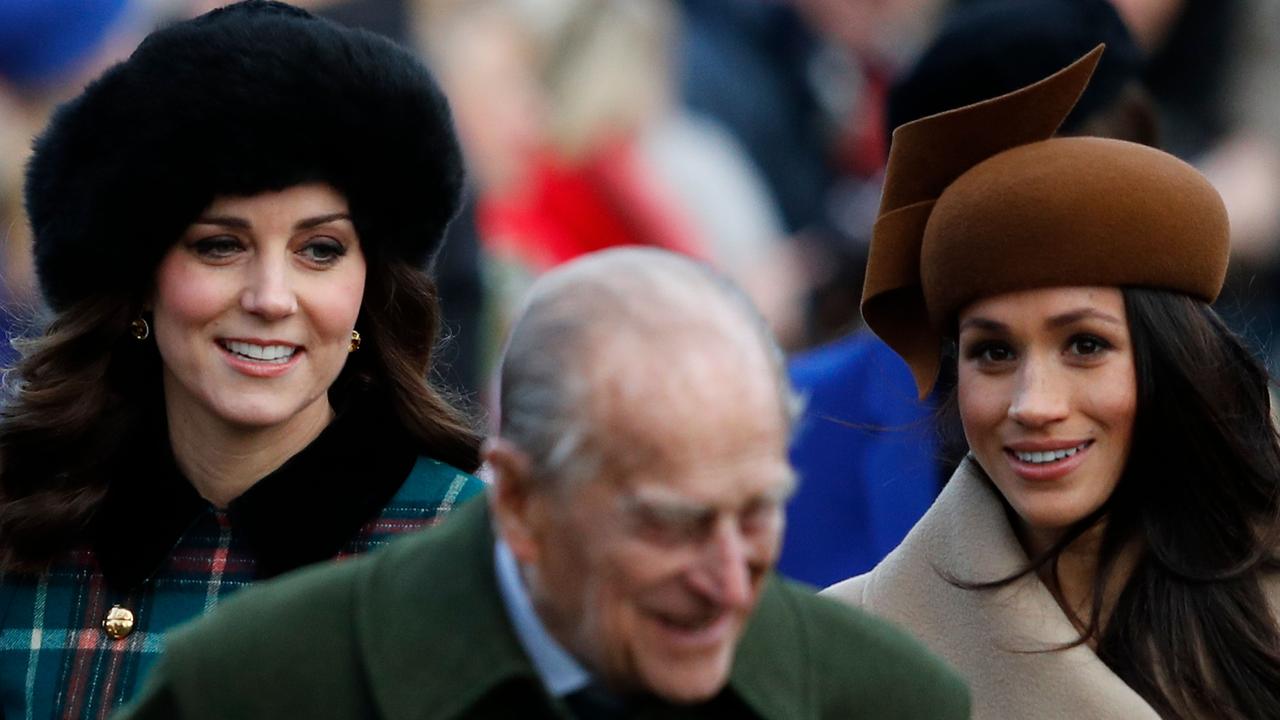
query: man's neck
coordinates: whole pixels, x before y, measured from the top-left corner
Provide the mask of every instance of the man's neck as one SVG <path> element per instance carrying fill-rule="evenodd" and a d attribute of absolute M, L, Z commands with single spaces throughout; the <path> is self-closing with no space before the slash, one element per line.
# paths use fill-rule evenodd
<path fill-rule="evenodd" d="M 504 606 L 515 630 L 519 642 L 524 649 L 540 679 L 551 695 L 561 697 L 586 687 L 593 680 L 590 672 L 552 636 L 536 610 L 521 569 L 506 543 L 499 539 L 495 543 L 494 553 L 495 569 Z"/>
<path fill-rule="evenodd" d="M 190 413 L 169 413 L 169 438 L 178 468 L 202 497 L 217 507 L 224 507 L 312 442 L 333 419 L 334 413 L 328 401 L 313 404 L 286 422 L 275 426 L 259 428 L 235 427 L 204 415 L 197 417 Z"/>

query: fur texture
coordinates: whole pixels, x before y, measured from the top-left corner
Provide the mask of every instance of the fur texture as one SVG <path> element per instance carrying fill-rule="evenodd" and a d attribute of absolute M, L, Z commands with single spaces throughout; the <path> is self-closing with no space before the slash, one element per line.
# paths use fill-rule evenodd
<path fill-rule="evenodd" d="M 37 143 L 27 171 L 25 198 L 34 233 L 36 266 L 46 302 L 57 311 L 89 298 L 110 295 L 140 301 L 151 291 L 154 270 L 163 254 L 216 195 L 249 195 L 309 181 L 327 181 L 346 195 L 365 254 L 425 265 L 439 245 L 444 229 L 459 207 L 463 176 L 462 161 L 446 100 L 426 68 L 406 50 L 372 33 L 345 28 L 281 3 L 248 0 L 156 31 L 125 61 L 111 68 L 76 98 L 59 108 Z"/>

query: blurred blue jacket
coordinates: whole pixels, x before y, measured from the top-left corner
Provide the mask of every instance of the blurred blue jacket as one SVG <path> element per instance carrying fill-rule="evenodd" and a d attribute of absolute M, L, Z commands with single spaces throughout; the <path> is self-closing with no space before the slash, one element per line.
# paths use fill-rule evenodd
<path fill-rule="evenodd" d="M 74 73 L 76 66 L 95 50 L 128 8 L 129 0 L 0 0 L 0 78 L 20 87 L 32 88 L 55 85 Z"/>
<path fill-rule="evenodd" d="M 788 507 L 787 526 L 778 570 L 788 577 L 822 587 L 872 569 L 890 550 L 894 549 L 935 498 L 939 490 L 938 443 L 931 403 L 918 401 L 915 385 L 905 363 L 870 331 L 862 330 L 834 343 L 793 357 L 789 369 L 794 388 L 807 402 L 796 429 L 791 456 L 800 477 L 798 490 Z"/>

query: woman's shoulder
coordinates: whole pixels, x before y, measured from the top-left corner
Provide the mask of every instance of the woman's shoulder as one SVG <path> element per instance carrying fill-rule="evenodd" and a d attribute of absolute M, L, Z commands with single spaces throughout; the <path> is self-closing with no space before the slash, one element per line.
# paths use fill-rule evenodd
<path fill-rule="evenodd" d="M 456 508 L 465 502 L 483 494 L 487 484 L 476 476 L 441 461 L 425 456 L 419 456 L 399 488 L 376 515 L 366 523 L 338 556 L 348 556 L 376 548 L 404 534 L 440 523 Z"/>
<path fill-rule="evenodd" d="M 975 573 L 999 577 L 1001 571 L 988 567 L 989 553 L 1001 556 L 1012 554 L 1004 535 L 1010 533 L 998 500 L 986 485 L 972 460 L 966 459 L 957 469 L 938 498 L 897 547 L 868 572 L 835 583 L 822 592 L 826 595 L 857 606 L 883 604 L 891 607 L 898 602 L 903 594 L 918 594 L 924 587 L 946 582 L 939 571 L 968 575 Z M 1002 558 L 1001 566 L 1015 567 L 1020 555 L 1013 553 L 1014 558 Z M 974 544 L 982 546 L 982 552 L 973 552 Z"/>
<path fill-rule="evenodd" d="M 822 590 L 820 594 L 836 599 L 854 606 L 860 607 L 864 605 L 864 591 L 869 578 L 875 571 L 874 569 L 865 573 L 842 580 Z"/>
<path fill-rule="evenodd" d="M 419 456 L 415 462 L 401 487 L 391 499 L 390 504 L 397 503 L 436 506 L 451 506 L 483 493 L 486 484 L 476 476 L 441 461 L 425 456 Z"/>
<path fill-rule="evenodd" d="M 0 570 L 0 629 L 6 626 L 9 609 L 12 604 L 18 592 L 17 585 L 20 578 L 14 573 Z"/>

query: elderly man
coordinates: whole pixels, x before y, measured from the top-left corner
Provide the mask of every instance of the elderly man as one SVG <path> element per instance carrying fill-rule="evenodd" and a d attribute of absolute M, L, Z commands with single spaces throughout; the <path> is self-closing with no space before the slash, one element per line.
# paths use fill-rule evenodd
<path fill-rule="evenodd" d="M 514 329 L 502 369 L 500 428 L 485 450 L 496 480 L 488 501 L 461 508 L 450 522 L 367 559 L 303 573 L 235 597 L 207 619 L 175 634 L 147 689 L 126 718 L 404 718 L 549 717 L 967 718 L 968 694 L 956 676 L 899 631 L 773 577 L 783 523 L 782 508 L 795 480 L 786 459 L 791 406 L 779 355 L 746 300 L 703 266 L 656 250 L 618 250 L 586 257 L 542 278 Z"/>

